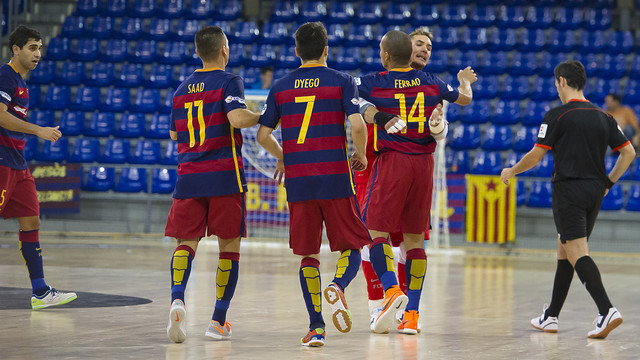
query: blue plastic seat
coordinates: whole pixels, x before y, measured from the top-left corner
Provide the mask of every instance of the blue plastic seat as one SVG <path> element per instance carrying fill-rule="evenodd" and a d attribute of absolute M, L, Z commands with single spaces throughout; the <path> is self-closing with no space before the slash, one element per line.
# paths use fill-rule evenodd
<path fill-rule="evenodd" d="M 276 68 L 273 74 L 273 82 L 282 78 L 292 71 L 291 70 L 291 69 L 278 68 L 277 70 Z"/>
<path fill-rule="evenodd" d="M 48 141 L 44 141 L 40 150 L 36 155 L 36 160 L 40 161 L 49 162 L 61 162 L 67 159 L 69 151 L 69 147 L 68 138 L 63 137 L 54 142 Z"/>
<path fill-rule="evenodd" d="M 526 9 L 524 26 L 531 29 L 547 29 L 552 26 L 553 20 L 553 9 L 550 7 L 539 7 L 531 6 Z"/>
<path fill-rule="evenodd" d="M 530 151 L 537 141 L 537 137 L 539 128 L 537 127 L 529 127 L 523 126 L 517 129 L 513 142 L 513 150 L 519 152 L 526 152 Z"/>
<path fill-rule="evenodd" d="M 278 52 L 276 65 L 281 68 L 286 68 L 290 69 L 300 66 L 300 60 L 295 54 L 295 47 L 287 46 L 281 46 Z"/>
<path fill-rule="evenodd" d="M 548 181 L 532 181 L 529 193 L 529 198 L 527 202 L 527 206 L 531 207 L 542 208 L 550 208 L 552 203 L 552 183 Z"/>
<path fill-rule="evenodd" d="M 198 0 L 196 1 L 191 1 L 190 6 L 188 10 L 188 18 L 201 19 L 206 19 L 210 18 L 213 14 L 214 4 L 214 0 Z"/>
<path fill-rule="evenodd" d="M 121 21 L 120 27 L 116 34 L 119 38 L 130 40 L 135 40 L 139 38 L 142 34 L 144 28 L 142 19 L 138 18 L 124 17 Z"/>
<path fill-rule="evenodd" d="M 640 184 L 632 184 L 629 188 L 628 192 L 628 196 L 627 203 L 625 209 L 628 211 L 640 211 Z M 621 186 L 616 186 L 619 187 Z"/>
<path fill-rule="evenodd" d="M 115 20 L 111 17 L 97 16 L 93 18 L 90 34 L 90 37 L 98 39 L 107 39 L 111 38 L 114 34 L 115 30 Z"/>
<path fill-rule="evenodd" d="M 482 148 L 486 150 L 497 150 L 501 151 L 510 149 L 512 144 L 512 134 L 510 126 L 500 125 L 495 125 L 491 124 L 485 131 L 484 138 Z"/>
<path fill-rule="evenodd" d="M 534 176 L 539 177 L 546 177 L 550 178 L 552 175 L 554 170 L 553 155 L 549 152 L 547 152 L 536 167 L 534 167 Z"/>
<path fill-rule="evenodd" d="M 383 14 L 382 8 L 381 4 L 377 3 L 366 2 L 362 3 L 357 7 L 356 12 L 354 19 L 354 23 L 359 24 L 372 24 L 381 23 Z"/>
<path fill-rule="evenodd" d="M 502 169 L 502 161 L 501 156 L 499 152 L 489 151 L 477 151 L 474 158 L 471 170 L 471 173 L 475 174 L 494 175 L 499 175 Z"/>
<path fill-rule="evenodd" d="M 112 168 L 107 168 L 100 166 L 91 166 L 85 183 L 82 188 L 83 190 L 94 191 L 108 191 L 113 189 L 115 185 L 115 170 Z"/>
<path fill-rule="evenodd" d="M 64 136 L 76 136 L 82 133 L 84 129 L 85 125 L 85 113 L 81 111 L 65 111 L 61 113 L 59 125 L 60 129 Z"/>
<path fill-rule="evenodd" d="M 584 14 L 584 21 L 583 26 L 586 30 L 590 31 L 599 30 L 608 30 L 611 26 L 611 13 L 609 8 L 602 8 L 596 9 L 592 8 L 586 10 Z"/>
<path fill-rule="evenodd" d="M 440 18 L 440 12 L 437 5 L 433 4 L 430 4 L 419 2 L 415 8 L 412 14 L 412 19 L 411 24 L 416 27 L 425 26 L 432 26 L 437 24 Z"/>
<path fill-rule="evenodd" d="M 77 15 L 88 16 L 92 16 L 97 14 L 100 9 L 100 4 L 99 0 L 78 0 L 75 13 Z"/>
<path fill-rule="evenodd" d="M 449 68 L 449 55 L 445 52 L 444 54 L 432 53 L 426 66 L 425 71 L 438 74 L 447 71 Z"/>
<path fill-rule="evenodd" d="M 484 77 L 480 77 L 478 81 L 474 83 L 473 92 L 474 98 L 479 99 L 491 99 L 496 97 L 498 93 L 499 85 L 497 76 L 486 76 Z"/>
<path fill-rule="evenodd" d="M 336 48 L 336 52 L 332 58 L 336 60 L 331 60 L 331 67 L 340 70 L 354 70 L 360 67 L 361 55 L 360 48 L 354 47 L 341 47 L 337 49 Z"/>
<path fill-rule="evenodd" d="M 231 67 L 235 67 L 239 66 L 244 65 L 247 59 L 246 50 L 243 44 L 231 44 L 229 52 L 230 52 L 230 56 L 228 66 Z"/>
<path fill-rule="evenodd" d="M 157 111 L 160 105 L 161 100 L 160 97 L 160 91 L 157 89 L 143 89 L 137 91 L 135 99 L 133 104 L 131 105 L 130 110 L 138 112 L 148 113 Z"/>
<path fill-rule="evenodd" d="M 521 113 L 520 102 L 516 100 L 505 101 L 503 100 L 498 100 L 495 104 L 494 111 L 492 117 L 492 122 L 496 124 L 502 124 L 511 125 L 516 124 L 520 121 L 521 117 Z"/>
<path fill-rule="evenodd" d="M 476 5 L 478 6 L 472 6 L 468 18 L 467 26 L 471 27 L 484 28 L 488 28 L 492 26 L 496 20 L 496 17 L 493 6 Z"/>
<path fill-rule="evenodd" d="M 346 43 L 351 46 L 360 47 L 368 46 L 373 40 L 373 31 L 371 25 L 362 24 L 360 25 L 353 25 L 346 28 L 345 39 L 346 37 Z"/>
<path fill-rule="evenodd" d="M 411 18 L 411 7 L 407 4 L 391 2 L 387 7 L 384 13 L 384 18 L 382 22 L 385 25 L 403 25 L 409 23 Z"/>
<path fill-rule="evenodd" d="M 460 48 L 464 50 L 481 50 L 486 48 L 488 43 L 488 39 L 487 30 L 483 28 L 471 28 L 465 27 L 461 34 L 461 44 Z"/>
<path fill-rule="evenodd" d="M 128 193 L 143 192 L 147 192 L 147 177 L 145 168 L 132 168 L 126 167 L 121 169 L 118 182 L 115 188 L 115 192 L 124 192 Z"/>
<path fill-rule="evenodd" d="M 582 9 L 578 7 L 574 8 L 566 8 L 561 6 L 556 9 L 553 26 L 558 29 L 565 30 L 570 29 L 575 30 L 581 27 L 583 22 L 583 13 Z"/>
<path fill-rule="evenodd" d="M 65 60 L 69 58 L 71 46 L 70 45 L 70 40 L 67 38 L 61 37 L 51 38 L 44 56 L 46 60 Z M 40 68 L 43 63 L 39 63 L 36 69 Z M 31 76 L 33 79 L 33 72 Z"/>
<path fill-rule="evenodd" d="M 584 65 L 586 74 L 589 80 L 592 76 L 597 76 L 601 71 L 601 63 L 598 59 L 598 56 L 595 54 L 581 54 L 579 53 L 574 56 L 575 60 L 579 61 Z"/>
<path fill-rule="evenodd" d="M 148 18 L 154 16 L 157 10 L 157 0 L 135 0 L 133 4 L 132 12 L 134 16 L 144 18 Z"/>
<path fill-rule="evenodd" d="M 542 122 L 544 115 L 551 109 L 550 105 L 548 101 L 540 102 L 528 101 L 526 104 L 522 121 L 522 125 L 533 126 L 539 126 Z"/>
<path fill-rule="evenodd" d="M 640 56 L 633 56 L 632 59 L 630 69 L 636 69 L 640 68 Z M 630 71 L 628 76 L 632 79 L 640 79 L 640 71 Z M 639 49 L 639 54 L 640 52 L 640 47 Z"/>
<path fill-rule="evenodd" d="M 516 46 L 517 39 L 517 34 L 515 30 L 506 28 L 508 29 L 495 29 L 489 33 L 488 50 L 495 51 L 509 51 L 513 50 Z"/>
<path fill-rule="evenodd" d="M 115 78 L 114 65 L 111 63 L 98 62 L 93 64 L 88 78 L 84 81 L 86 85 L 103 87 L 111 85 L 115 82 Z"/>
<path fill-rule="evenodd" d="M 525 182 L 520 180 L 521 181 L 516 181 L 517 186 L 516 191 L 516 203 L 518 207 L 521 206 L 525 205 L 527 198 L 527 193 L 526 184 Z"/>
<path fill-rule="evenodd" d="M 200 22 L 195 19 L 179 19 L 174 30 L 174 38 L 179 41 L 193 41 L 195 37 L 196 32 L 200 30 Z"/>
<path fill-rule="evenodd" d="M 286 24 L 278 22 L 277 23 L 265 22 L 263 25 L 262 30 L 260 34 L 260 42 L 265 44 L 269 44 L 278 45 L 284 43 L 286 38 L 290 37 L 288 31 Z"/>
<path fill-rule="evenodd" d="M 517 100 L 521 100 L 528 97 L 530 92 L 529 87 L 529 78 L 522 76 L 515 77 L 507 76 L 503 81 L 501 85 L 501 89 L 499 94 L 502 99 L 508 100 L 512 99 Z"/>
<path fill-rule="evenodd" d="M 608 80 L 599 78 L 593 80 L 593 83 L 588 86 L 585 90 L 586 97 L 592 102 L 596 104 L 602 104 L 606 95 L 612 93 L 619 93 L 621 88 L 619 79 L 612 79 Z"/>
<path fill-rule="evenodd" d="M 578 43 L 577 50 L 581 52 L 594 53 L 600 53 L 605 51 L 609 49 L 609 45 L 607 42 L 608 39 L 603 31 L 597 31 L 589 32 L 583 31 L 579 39 Z M 631 40 L 631 44 L 633 44 L 633 40 Z"/>
<path fill-rule="evenodd" d="M 602 76 L 606 78 L 614 78 L 619 79 L 625 76 L 627 72 L 626 59 L 624 54 L 618 54 L 614 56 L 607 54 L 603 55 L 602 62 Z"/>
<path fill-rule="evenodd" d="M 159 16 L 172 19 L 179 18 L 183 15 L 184 11 L 185 11 L 184 0 L 163 0 L 161 5 L 159 9 Z"/>
<path fill-rule="evenodd" d="M 171 20 L 169 19 L 152 18 L 149 23 L 148 33 L 146 37 L 149 39 L 159 41 L 165 41 L 170 37 L 171 33 Z"/>
<path fill-rule="evenodd" d="M 624 204 L 624 193 L 622 187 L 619 185 L 611 188 L 608 193 L 604 198 L 600 208 L 601 210 L 610 211 L 617 211 L 622 209 Z"/>
<path fill-rule="evenodd" d="M 55 110 L 61 110 L 69 107 L 71 98 L 71 92 L 69 86 L 59 86 L 51 85 L 47 90 L 43 104 L 43 107 L 48 109 Z"/>
<path fill-rule="evenodd" d="M 146 138 L 159 139 L 169 139 L 170 123 L 170 114 L 159 114 L 157 113 L 152 115 L 149 125 L 149 127 L 145 135 Z"/>
<path fill-rule="evenodd" d="M 452 123 L 460 120 L 463 107 L 459 105 L 454 104 L 450 104 L 447 110 L 446 114 L 447 122 Z M 449 131 L 449 136 L 451 136 L 453 132 Z"/>
<path fill-rule="evenodd" d="M 71 154 L 68 160 L 70 162 L 94 162 L 98 160 L 100 151 L 100 143 L 98 139 L 83 138 L 79 138 L 75 140 L 73 149 Z"/>
<path fill-rule="evenodd" d="M 306 1 L 301 3 L 299 15 L 299 21 L 304 22 L 308 22 L 323 21 L 327 15 L 327 11 L 326 6 L 324 2 L 316 1 Z"/>
<path fill-rule="evenodd" d="M 53 82 L 57 72 L 56 66 L 55 62 L 51 61 L 44 60 L 39 62 L 38 66 L 32 71 L 29 80 L 29 84 L 48 84 Z"/>
<path fill-rule="evenodd" d="M 130 138 L 135 138 L 143 136 L 144 132 L 145 132 L 146 122 L 144 114 L 138 113 L 126 113 L 121 115 L 120 123 L 116 132 L 115 135 L 119 137 Z"/>
<path fill-rule="evenodd" d="M 42 127 L 55 127 L 55 116 L 54 112 L 50 110 L 38 111 L 36 110 L 31 112 L 30 121 L 35 124 Z"/>
<path fill-rule="evenodd" d="M 160 161 L 161 164 L 170 165 L 177 165 L 178 163 L 178 146 L 177 142 L 173 141 L 168 141 L 167 144 L 166 149 L 165 147 L 164 155 Z"/>
<path fill-rule="evenodd" d="M 67 61 L 62 64 L 62 67 L 56 78 L 56 83 L 60 85 L 78 85 L 83 82 L 85 77 L 86 71 L 86 67 L 84 62 L 71 62 Z"/>
<path fill-rule="evenodd" d="M 259 86 L 256 84 L 259 84 L 261 80 L 260 79 L 260 68 L 245 68 L 243 76 L 245 87 L 246 88 L 254 88 L 254 86 Z"/>
<path fill-rule="evenodd" d="M 183 67 L 179 70 L 177 78 L 175 79 L 176 81 L 174 84 L 176 88 L 179 84 L 180 84 L 188 77 L 194 73 L 197 68 L 197 67 L 192 65 L 188 65 Z"/>
<path fill-rule="evenodd" d="M 93 61 L 97 59 L 99 54 L 99 43 L 97 39 L 78 39 L 76 45 L 73 49 L 71 53 L 73 59 L 83 61 Z"/>
<path fill-rule="evenodd" d="M 138 140 L 135 146 L 134 154 L 130 162 L 136 164 L 153 164 L 158 163 L 160 159 L 161 147 L 159 142 L 152 140 Z"/>
<path fill-rule="evenodd" d="M 28 85 L 29 103 L 29 107 L 32 109 L 38 108 L 42 102 L 42 92 L 40 86 L 41 85 L 34 84 L 30 84 L 32 85 Z"/>
<path fill-rule="evenodd" d="M 123 139 L 116 138 L 112 139 L 108 139 L 105 144 L 104 151 L 100 159 L 100 162 L 107 163 L 112 163 L 123 164 L 128 162 L 130 156 L 131 148 L 129 140 Z"/>
<path fill-rule="evenodd" d="M 548 51 L 552 53 L 565 52 L 570 52 L 574 50 L 577 44 L 577 39 L 576 35 L 574 31 L 570 30 L 563 31 L 555 29 L 550 29 L 546 37 L 546 46 Z M 553 64 L 554 66 L 558 64 Z"/>
<path fill-rule="evenodd" d="M 177 180 L 177 172 L 175 169 L 157 168 L 153 168 L 152 171 L 152 193 L 168 194 L 174 191 Z"/>
<path fill-rule="evenodd" d="M 90 117 L 88 126 L 84 129 L 83 134 L 87 136 L 102 137 L 107 137 L 114 133 L 115 127 L 115 117 L 114 113 L 106 112 L 93 112 Z"/>
<path fill-rule="evenodd" d="M 242 0 L 218 0 L 218 4 L 215 8 L 214 14 L 214 18 L 218 19 L 229 20 L 234 20 L 239 19 L 242 13 Z"/>
<path fill-rule="evenodd" d="M 96 87 L 78 87 L 73 101 L 70 106 L 71 110 L 92 111 L 97 109 L 100 103 L 101 99 L 100 89 Z"/>
<path fill-rule="evenodd" d="M 252 66 L 259 67 L 263 67 L 270 66 L 274 65 L 276 57 L 275 50 L 273 46 L 268 44 L 263 44 L 259 45 L 250 47 L 249 61 Z"/>
<path fill-rule="evenodd" d="M 460 27 L 464 25 L 467 19 L 467 13 L 465 5 L 444 5 L 440 17 L 440 25 L 444 27 Z"/>
<path fill-rule="evenodd" d="M 520 36 L 517 43 L 517 49 L 522 52 L 539 52 L 543 50 L 545 46 L 547 41 L 547 37 L 544 30 L 540 29 L 532 29 L 530 30 L 524 29 L 520 32 Z"/>
<path fill-rule="evenodd" d="M 490 120 L 491 114 L 491 106 L 489 100 L 483 100 L 481 99 L 470 102 L 472 103 L 462 108 L 461 116 L 460 120 L 464 123 L 484 123 Z"/>
<path fill-rule="evenodd" d="M 366 72 L 379 71 L 384 71 L 384 67 L 382 65 L 378 49 L 370 48 L 366 48 L 363 57 L 364 61 L 361 65 L 361 69 Z"/>
<path fill-rule="evenodd" d="M 539 76 L 551 78 L 553 83 L 555 84 L 554 77 L 554 72 L 555 66 L 561 62 L 565 61 L 568 57 L 566 53 L 543 52 L 541 58 L 539 65 L 538 72 Z"/>
<path fill-rule="evenodd" d="M 128 55 L 128 44 L 127 40 L 121 39 L 108 39 L 104 49 L 100 56 L 100 60 L 111 62 L 123 62 L 127 59 Z"/>
<path fill-rule="evenodd" d="M 156 42 L 152 40 L 140 40 L 135 43 L 133 50 L 128 59 L 130 62 L 147 64 L 154 62 L 158 56 L 158 46 Z"/>
<path fill-rule="evenodd" d="M 502 51 L 485 51 L 483 56 L 481 58 L 479 64 L 480 71 L 485 75 L 500 75 L 506 72 L 508 67 L 508 58 L 506 53 Z M 475 84 L 474 86 L 474 93 L 475 91 Z"/>
<path fill-rule="evenodd" d="M 121 17 L 125 15 L 129 11 L 128 4 L 128 0 L 111 0 L 106 2 L 106 5 L 104 11 L 107 15 L 117 17 Z"/>
<path fill-rule="evenodd" d="M 328 11 L 328 16 L 326 21 L 330 23 L 337 24 L 347 24 L 352 22 L 355 12 L 354 6 L 352 3 L 348 2 L 335 1 L 330 3 Z"/>
<path fill-rule="evenodd" d="M 537 54 L 533 53 L 525 53 L 517 52 L 513 54 L 510 65 L 508 69 L 508 73 L 512 76 L 530 76 L 536 74 L 538 66 Z"/>
<path fill-rule="evenodd" d="M 87 24 L 87 19 L 82 16 L 67 16 L 64 21 L 62 25 L 60 36 L 70 38 L 78 38 L 83 37 L 88 29 Z"/>
<path fill-rule="evenodd" d="M 252 21 L 238 21 L 235 25 L 233 32 L 233 39 L 234 43 L 248 44 L 252 44 L 257 42 L 260 33 L 258 25 Z"/>
<path fill-rule="evenodd" d="M 470 163 L 469 153 L 466 151 L 447 151 L 447 160 L 448 158 L 447 167 L 449 172 L 456 174 L 464 174 L 469 173 L 471 168 Z"/>
<path fill-rule="evenodd" d="M 297 3 L 293 1 L 278 1 L 274 3 L 274 9 L 270 21 L 285 22 L 289 22 L 293 21 L 298 17 L 299 11 L 299 7 Z"/>
<path fill-rule="evenodd" d="M 640 81 L 634 79 L 630 79 L 627 83 L 624 94 L 623 103 L 632 104 L 640 104 Z M 637 114 L 639 112 L 634 112 Z"/>
<path fill-rule="evenodd" d="M 173 76 L 173 67 L 169 65 L 161 64 L 152 67 L 149 74 L 149 78 L 146 84 L 147 87 L 156 88 L 167 88 L 173 85 L 174 81 Z"/>
<path fill-rule="evenodd" d="M 475 149 L 479 147 L 481 142 L 481 134 L 479 126 L 474 124 L 462 124 L 460 125 L 456 125 L 453 129 L 452 140 L 450 143 L 451 147 L 455 149 Z"/>
<path fill-rule="evenodd" d="M 167 64 L 179 64 L 183 63 L 188 55 L 188 48 L 187 43 L 179 41 L 178 42 L 171 41 L 164 43 L 164 47 L 160 57 L 161 62 Z"/>
<path fill-rule="evenodd" d="M 116 83 L 117 86 L 126 87 L 138 87 L 142 85 L 144 81 L 144 66 L 141 64 L 123 64 L 120 70 L 120 72 L 117 78 Z"/>
<path fill-rule="evenodd" d="M 434 39 L 434 43 L 438 44 L 439 48 L 446 49 L 453 49 L 458 47 L 460 42 L 458 34 L 458 28 L 453 27 L 449 28 L 442 28 L 436 27 L 433 32 Z"/>
<path fill-rule="evenodd" d="M 101 106 L 100 105 L 101 110 L 111 112 L 122 112 L 128 109 L 130 102 L 131 95 L 128 88 L 109 88 L 106 93 L 105 97 Z"/>
<path fill-rule="evenodd" d="M 634 39 L 633 35 L 631 31 L 607 31 L 605 34 L 605 44 L 604 51 L 610 54 L 630 54 L 634 47 Z"/>
<path fill-rule="evenodd" d="M 524 8 L 520 6 L 507 6 L 503 5 L 499 7 L 499 11 L 497 15 L 497 19 L 496 23 L 497 27 L 501 29 L 508 28 L 518 28 L 523 24 L 525 19 L 525 15 Z"/>

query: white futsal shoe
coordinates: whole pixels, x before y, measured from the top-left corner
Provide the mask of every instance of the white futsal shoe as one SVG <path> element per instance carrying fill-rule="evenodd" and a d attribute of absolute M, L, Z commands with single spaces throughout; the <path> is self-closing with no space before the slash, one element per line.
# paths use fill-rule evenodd
<path fill-rule="evenodd" d="M 171 341 L 177 343 L 181 343 L 185 341 L 186 337 L 186 313 L 185 306 L 182 300 L 178 299 L 173 301 L 170 310 L 169 319 L 169 323 L 167 329 L 167 334 Z"/>
<path fill-rule="evenodd" d="M 558 318 L 549 316 L 545 320 L 545 314 L 549 304 L 544 304 L 543 309 L 542 315 L 539 317 L 531 319 L 531 325 L 535 328 L 542 331 L 550 333 L 558 333 Z"/>
<path fill-rule="evenodd" d="M 606 315 L 607 316 L 598 315 L 594 321 L 596 328 L 588 333 L 589 338 L 605 339 L 609 333 L 623 322 L 620 312 L 614 307 L 611 307 Z"/>

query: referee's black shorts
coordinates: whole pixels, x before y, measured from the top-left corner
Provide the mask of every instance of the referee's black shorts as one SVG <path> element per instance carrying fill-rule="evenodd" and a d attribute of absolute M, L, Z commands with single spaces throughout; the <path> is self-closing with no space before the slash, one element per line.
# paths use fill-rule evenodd
<path fill-rule="evenodd" d="M 556 181 L 553 185 L 552 196 L 552 208 L 557 231 L 563 244 L 567 241 L 590 236 L 602 203 L 606 187 L 603 180 L 585 179 Z"/>

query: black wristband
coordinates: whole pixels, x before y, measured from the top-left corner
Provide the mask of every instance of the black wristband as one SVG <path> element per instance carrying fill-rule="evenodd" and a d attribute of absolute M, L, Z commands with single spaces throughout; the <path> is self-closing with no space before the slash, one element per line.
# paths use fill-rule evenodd
<path fill-rule="evenodd" d="M 606 187 L 607 189 L 611 189 L 612 187 L 615 183 L 611 181 L 609 177 L 607 175 L 605 178 Z"/>
<path fill-rule="evenodd" d="M 374 116 L 374 123 L 383 128 L 384 128 L 387 123 L 392 119 L 396 117 L 396 115 L 391 114 L 383 112 L 377 112 Z"/>

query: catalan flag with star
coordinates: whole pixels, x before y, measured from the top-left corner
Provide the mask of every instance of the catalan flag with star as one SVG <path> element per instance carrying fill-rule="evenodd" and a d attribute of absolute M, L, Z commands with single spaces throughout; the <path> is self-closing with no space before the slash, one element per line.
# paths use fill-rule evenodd
<path fill-rule="evenodd" d="M 468 242 L 491 243 L 501 244 L 515 239 L 516 185 L 507 186 L 502 183 L 499 176 L 475 175 L 467 175 L 466 233 Z"/>

